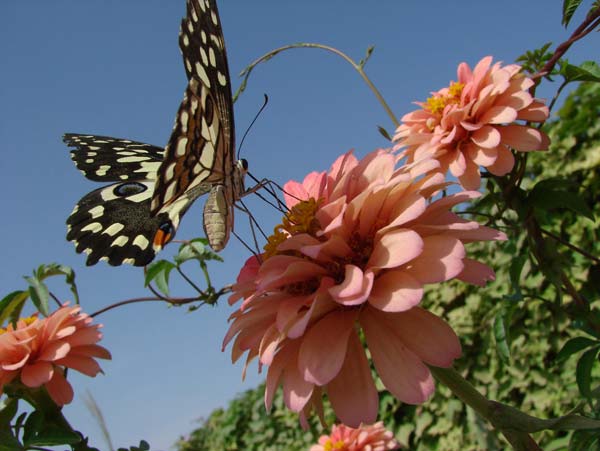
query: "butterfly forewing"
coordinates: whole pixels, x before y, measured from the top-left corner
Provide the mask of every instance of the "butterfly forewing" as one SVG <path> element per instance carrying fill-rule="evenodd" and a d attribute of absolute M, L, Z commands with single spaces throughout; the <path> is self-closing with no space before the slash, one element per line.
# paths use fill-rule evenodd
<path fill-rule="evenodd" d="M 189 82 L 183 100 L 176 117 L 173 130 L 165 150 L 165 158 L 158 171 L 157 182 L 152 201 L 152 213 L 158 213 L 167 210 L 170 204 L 182 197 L 189 197 L 194 194 L 197 186 L 203 183 L 222 182 L 233 169 L 234 143 L 234 130 L 231 89 L 226 55 L 216 2 L 200 0 L 187 0 L 187 16 L 182 20 L 179 41 Z"/>
<path fill-rule="evenodd" d="M 147 179 L 147 173 L 155 174 L 163 159 L 164 149 L 144 143 L 129 140 L 97 135 L 65 134 L 62 140 L 71 148 L 71 157 L 77 167 L 88 179 L 96 181 L 141 180 Z"/>
<path fill-rule="evenodd" d="M 192 203 L 184 197 L 156 216 L 150 213 L 150 203 L 155 184 L 157 170 L 162 161 L 163 150 L 158 147 L 134 141 L 102 136 L 66 134 L 64 139 L 67 144 L 74 148 L 71 152 L 73 160 L 85 176 L 93 180 L 117 182 L 90 192 L 79 201 L 67 221 L 68 230 L 67 239 L 75 242 L 77 252 L 88 253 L 87 264 L 92 265 L 102 259 L 113 265 L 128 263 L 140 266 L 148 264 L 159 250 L 174 236 L 181 217 Z M 210 190 L 210 185 L 201 185 L 195 188 L 196 197 Z"/>

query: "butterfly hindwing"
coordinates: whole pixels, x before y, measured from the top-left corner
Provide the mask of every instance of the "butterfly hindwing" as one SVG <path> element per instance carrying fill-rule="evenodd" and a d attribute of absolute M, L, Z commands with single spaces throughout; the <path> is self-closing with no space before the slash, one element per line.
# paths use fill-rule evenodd
<path fill-rule="evenodd" d="M 195 192 L 196 187 L 203 183 L 221 183 L 233 169 L 234 147 L 234 131 L 232 97 L 225 48 L 215 0 L 187 0 L 187 16 L 182 20 L 179 41 L 189 82 L 176 118 L 173 130 L 165 149 L 165 158 L 158 171 L 157 182 L 151 208 L 153 213 L 164 211 L 174 202 L 183 197 L 191 197 Z"/>
<path fill-rule="evenodd" d="M 68 230 L 67 240 L 75 242 L 77 252 L 87 253 L 87 264 L 92 265 L 104 259 L 111 265 L 119 265 L 125 262 L 138 266 L 146 265 L 154 258 L 156 251 L 152 241 L 158 230 L 171 222 L 166 212 L 154 217 L 150 213 L 150 200 L 155 183 L 148 181 L 137 181 L 112 184 L 95 190 L 89 193 L 80 200 L 67 221 Z"/>

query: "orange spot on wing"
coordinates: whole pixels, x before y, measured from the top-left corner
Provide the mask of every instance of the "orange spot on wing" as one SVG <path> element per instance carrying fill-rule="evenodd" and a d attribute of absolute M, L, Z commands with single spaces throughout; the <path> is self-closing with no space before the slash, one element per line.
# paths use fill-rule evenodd
<path fill-rule="evenodd" d="M 155 248 L 161 248 L 165 246 L 172 238 L 173 237 L 171 233 L 164 232 L 164 231 L 159 229 L 156 233 L 153 240 L 153 244 Z"/>

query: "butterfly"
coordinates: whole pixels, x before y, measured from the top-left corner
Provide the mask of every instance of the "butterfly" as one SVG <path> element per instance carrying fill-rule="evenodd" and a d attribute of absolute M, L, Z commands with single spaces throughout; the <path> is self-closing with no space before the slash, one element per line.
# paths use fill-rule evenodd
<path fill-rule="evenodd" d="M 215 0 L 187 0 L 187 13 L 181 24 L 179 40 L 188 81 L 169 141 L 164 149 L 135 141 L 110 137 L 90 135 L 66 134 L 63 139 L 72 149 L 71 155 L 77 166 L 87 178 L 97 181 L 109 181 L 114 183 L 89 193 L 80 200 L 67 221 L 68 228 L 67 239 L 75 242 L 77 252 L 88 253 L 87 264 L 92 265 L 101 259 L 112 265 L 127 263 L 140 266 L 149 263 L 154 257 L 174 236 L 182 216 L 197 197 L 209 192 L 204 211 L 204 229 L 212 248 L 218 252 L 226 246 L 233 224 L 233 210 L 235 202 L 245 194 L 244 177 L 247 171 L 247 161 L 235 159 L 233 106 L 228 65 L 222 30 Z"/>

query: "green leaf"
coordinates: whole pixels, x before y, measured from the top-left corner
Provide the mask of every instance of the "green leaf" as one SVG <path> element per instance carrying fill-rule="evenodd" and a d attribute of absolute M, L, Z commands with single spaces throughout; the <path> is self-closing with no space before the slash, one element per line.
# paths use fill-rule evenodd
<path fill-rule="evenodd" d="M 387 140 L 391 142 L 392 140 L 392 139 L 389 133 L 385 128 L 381 126 L 377 126 L 379 133 Z"/>
<path fill-rule="evenodd" d="M 166 260 L 160 260 L 155 262 L 154 262 L 148 266 L 145 272 L 145 277 L 144 286 L 147 287 L 151 281 L 155 279 L 159 273 L 165 271 L 169 272 L 176 267 L 174 264 Z"/>
<path fill-rule="evenodd" d="M 599 449 L 600 441 L 600 433 L 596 431 L 588 431 L 584 430 L 574 432 L 569 443 L 568 447 L 569 451 L 588 451 L 596 449 Z"/>
<path fill-rule="evenodd" d="M 577 384 L 583 397 L 591 397 L 591 372 L 596 359 L 599 347 L 594 347 L 584 353 L 577 363 L 576 376 Z"/>
<path fill-rule="evenodd" d="M 178 253 L 174 258 L 175 261 L 178 266 L 186 261 L 194 259 L 200 261 L 216 260 L 217 261 L 223 262 L 223 259 L 218 255 L 210 250 L 208 246 L 208 240 L 204 238 L 197 238 L 181 246 Z"/>
<path fill-rule="evenodd" d="M 14 436 L 11 430 L 7 430 L 0 428 L 0 451 L 16 451 L 25 450 L 25 449 L 18 439 Z"/>
<path fill-rule="evenodd" d="M 79 297 L 75 281 L 75 273 L 73 269 L 68 266 L 55 263 L 50 263 L 52 264 L 40 265 L 37 270 L 36 273 L 37 278 L 41 280 L 45 280 L 46 278 L 58 275 L 65 275 L 66 283 L 69 284 L 71 292 L 73 293 L 75 303 L 79 304 Z"/>
<path fill-rule="evenodd" d="M 508 333 L 506 326 L 505 319 L 506 315 L 506 311 L 504 309 L 495 316 L 493 329 L 494 331 L 494 336 L 496 344 L 496 348 L 501 359 L 503 361 L 506 363 L 510 361 L 510 347 Z"/>
<path fill-rule="evenodd" d="M 9 425 L 11 420 L 13 419 L 17 412 L 18 408 L 18 399 L 14 398 L 7 398 L 1 407 L 0 412 L 0 428 L 4 427 L 5 425 Z"/>
<path fill-rule="evenodd" d="M 600 67 L 595 61 L 586 61 L 578 66 L 570 64 L 565 64 L 561 66 L 560 71 L 561 75 L 564 77 L 566 82 L 582 82 L 586 81 L 595 82 L 600 82 Z"/>
<path fill-rule="evenodd" d="M 49 291 L 46 285 L 41 280 L 34 276 L 35 277 L 25 277 L 25 279 L 29 284 L 29 295 L 32 301 L 38 310 L 45 316 L 49 316 L 49 307 L 48 303 L 49 297 Z"/>
<path fill-rule="evenodd" d="M 576 337 L 567 341 L 558 353 L 555 359 L 555 364 L 559 364 L 567 359 L 572 355 L 582 350 L 595 345 L 599 347 L 600 343 L 598 341 L 594 340 L 584 337 Z"/>
<path fill-rule="evenodd" d="M 594 215 L 581 194 L 571 191 L 566 191 L 573 186 L 565 180 L 558 178 L 554 178 L 537 183 L 527 198 L 530 205 L 543 211 L 547 211 L 557 208 L 565 208 L 575 212 L 594 221 Z"/>
<path fill-rule="evenodd" d="M 506 297 L 508 300 L 516 302 L 522 300 L 523 298 L 521 290 L 521 283 L 520 281 L 521 275 L 524 265 L 528 258 L 528 254 L 522 254 L 514 258 L 511 263 L 509 269 L 509 274 L 512 290 L 512 294 Z"/>
<path fill-rule="evenodd" d="M 177 267 L 174 264 L 168 261 L 164 260 L 160 260 L 148 266 L 145 275 L 145 284 L 146 288 L 152 281 L 155 281 L 158 289 L 164 294 L 168 296 L 169 294 L 169 276 L 171 271 Z"/>
<path fill-rule="evenodd" d="M 71 444 L 75 444 L 81 441 L 81 436 L 74 431 L 66 427 L 60 427 L 56 425 L 48 425 L 41 430 L 37 435 L 24 444 L 31 446 L 51 446 Z"/>
<path fill-rule="evenodd" d="M 562 15 L 563 13 L 562 22 L 563 26 L 567 27 L 571 19 L 578 7 L 579 7 L 583 0 L 563 0 L 563 8 Z"/>
<path fill-rule="evenodd" d="M 41 429 L 44 421 L 44 417 L 42 412 L 38 411 L 33 411 L 27 418 L 24 424 L 23 442 L 27 445 L 32 440 L 33 440 L 38 433 Z"/>
<path fill-rule="evenodd" d="M 25 302 L 29 296 L 29 291 L 14 291 L 3 298 L 0 302 L 0 325 L 3 325 L 8 318 L 11 321 L 16 321 L 20 313 Z"/>

